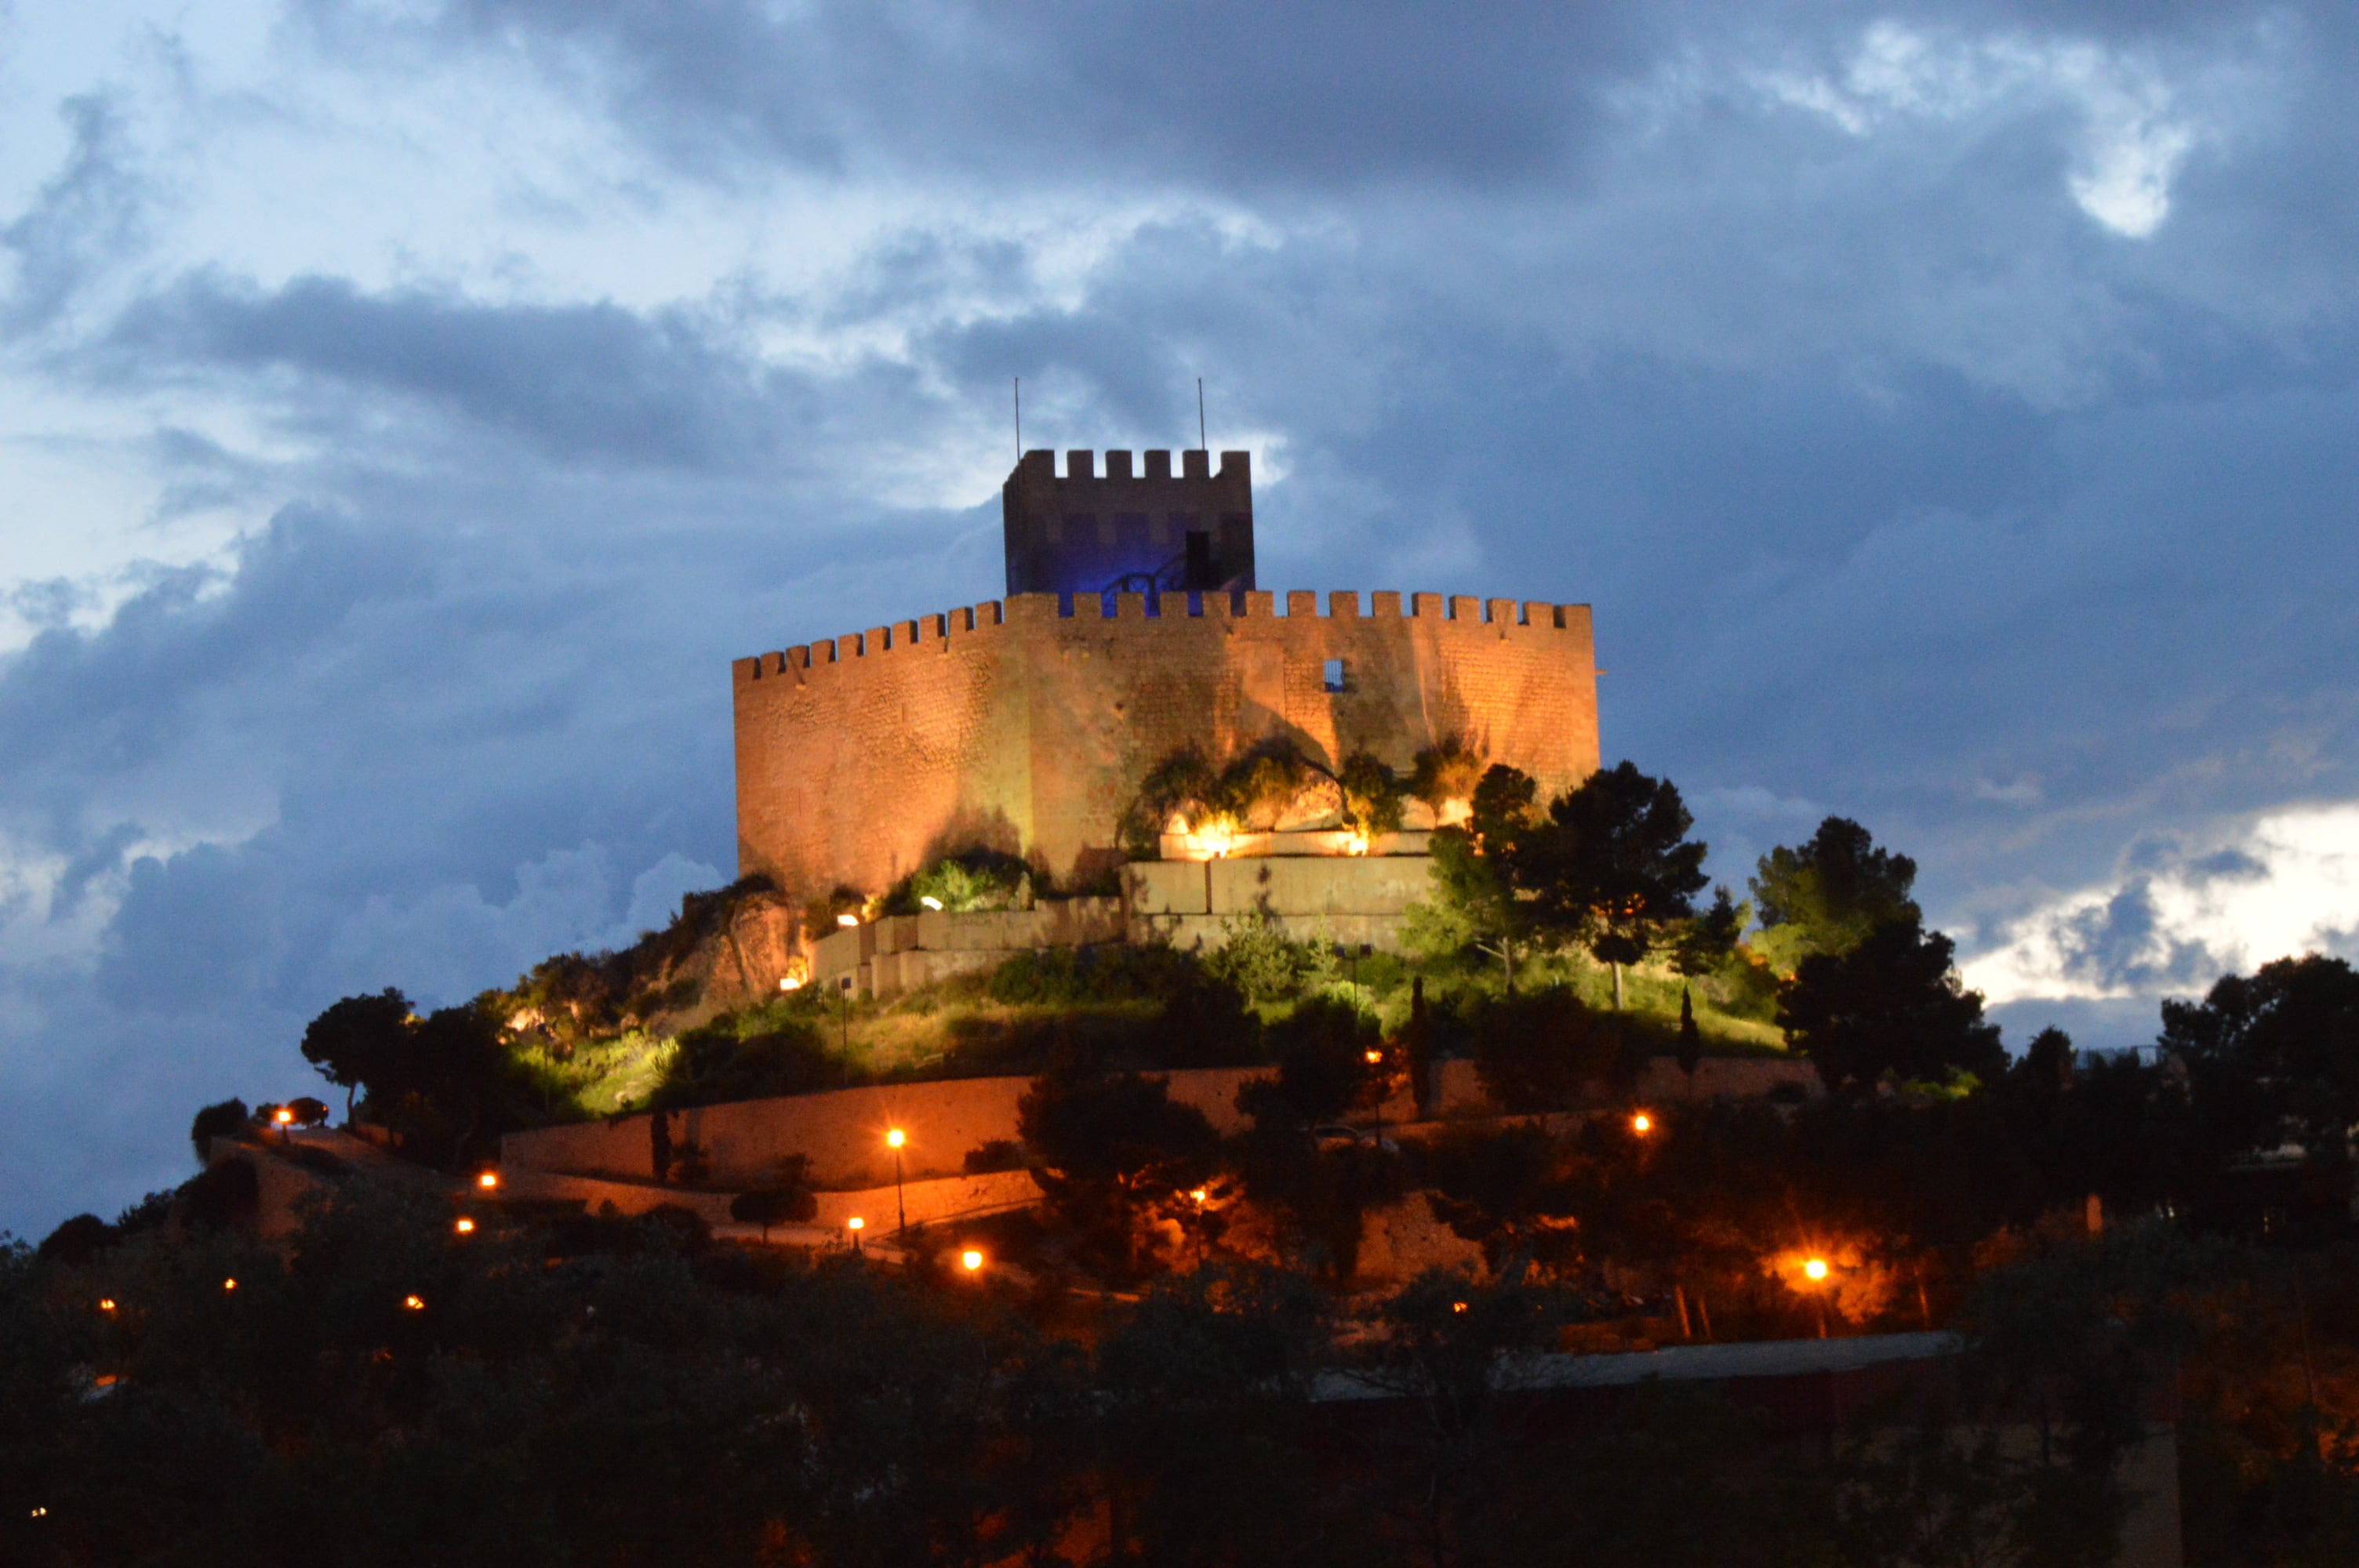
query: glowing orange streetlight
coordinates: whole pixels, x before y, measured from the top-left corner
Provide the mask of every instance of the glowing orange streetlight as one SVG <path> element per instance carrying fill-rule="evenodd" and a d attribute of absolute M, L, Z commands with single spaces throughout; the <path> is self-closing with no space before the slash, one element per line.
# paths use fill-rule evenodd
<path fill-rule="evenodd" d="M 1469 1310 L 1469 1303 L 1462 1301 L 1456 1301 L 1451 1303 L 1451 1311 L 1455 1314 L 1463 1314 Z"/>
<path fill-rule="evenodd" d="M 978 1249 L 969 1249 L 962 1251 L 961 1255 L 961 1265 L 970 1273 L 977 1271 L 981 1269 L 984 1260 L 983 1253 Z"/>
<path fill-rule="evenodd" d="M 479 1173 L 476 1182 L 479 1188 L 485 1191 L 496 1190 L 501 1181 L 497 1171 L 486 1170 Z"/>
<path fill-rule="evenodd" d="M 1189 1195 L 1193 1203 L 1200 1206 L 1203 1205 L 1208 1199 L 1208 1189 L 1201 1186 L 1190 1190 Z"/>
<path fill-rule="evenodd" d="M 223 1287 L 224 1292 L 234 1292 L 238 1287 L 238 1282 L 235 1278 L 232 1277 L 224 1280 Z"/>
<path fill-rule="evenodd" d="M 290 1108 L 281 1107 L 274 1114 L 273 1120 L 279 1129 L 284 1141 L 291 1140 L 291 1128 L 295 1120 L 295 1114 Z"/>
<path fill-rule="evenodd" d="M 840 928 L 855 928 L 860 923 L 858 916 L 851 913 L 839 914 L 836 919 Z"/>
<path fill-rule="evenodd" d="M 100 1311 L 109 1314 L 114 1313 L 117 1309 L 117 1303 L 114 1298 L 104 1297 L 100 1299 L 97 1304 Z"/>
<path fill-rule="evenodd" d="M 803 982 L 799 978 L 790 975 L 780 978 L 779 989 L 783 992 L 791 992 L 801 988 Z"/>
<path fill-rule="evenodd" d="M 472 1234 L 476 1229 L 476 1223 L 471 1217 L 462 1217 L 455 1221 L 454 1227 L 456 1234 L 463 1236 Z"/>
<path fill-rule="evenodd" d="M 1830 1266 L 1825 1259 L 1814 1256 L 1806 1260 L 1802 1265 L 1802 1271 L 1807 1279 L 1814 1282 L 1821 1282 L 1829 1277 Z"/>
<path fill-rule="evenodd" d="M 426 1304 L 421 1296 L 412 1293 L 405 1296 L 402 1303 L 405 1309 L 412 1312 L 422 1311 Z"/>
<path fill-rule="evenodd" d="M 1652 1131 L 1654 1125 L 1651 1116 L 1643 1110 L 1633 1115 L 1630 1119 L 1630 1126 L 1633 1132 L 1641 1137 L 1647 1135 Z"/>
<path fill-rule="evenodd" d="M 887 1130 L 886 1141 L 894 1152 L 896 1174 L 897 1209 L 898 1219 L 897 1236 L 905 1233 L 907 1226 L 903 1163 L 901 1151 L 906 1141 L 906 1135 L 903 1130 L 897 1127 Z"/>

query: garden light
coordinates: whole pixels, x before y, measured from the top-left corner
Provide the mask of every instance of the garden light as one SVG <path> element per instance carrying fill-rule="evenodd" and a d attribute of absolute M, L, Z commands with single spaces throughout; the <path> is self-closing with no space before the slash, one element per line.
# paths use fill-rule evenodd
<path fill-rule="evenodd" d="M 921 895 L 919 902 L 925 909 L 934 912 L 940 912 L 945 908 L 941 900 L 932 895 Z"/>
<path fill-rule="evenodd" d="M 780 978 L 779 989 L 783 992 L 791 992 L 799 989 L 803 982 L 799 978 L 790 975 Z"/>
<path fill-rule="evenodd" d="M 462 1217 L 455 1221 L 454 1229 L 456 1233 L 462 1236 L 472 1234 L 476 1227 L 475 1222 L 470 1217 Z"/>
<path fill-rule="evenodd" d="M 290 1108 L 281 1108 L 275 1114 L 274 1120 L 282 1128 L 291 1126 L 295 1119 L 294 1112 Z"/>
<path fill-rule="evenodd" d="M 840 914 L 836 918 L 839 927 L 847 928 L 856 927 L 860 923 L 857 915 L 850 913 Z"/>
<path fill-rule="evenodd" d="M 1455 1314 L 1465 1314 L 1469 1309 L 1469 1303 L 1462 1301 L 1456 1301 L 1451 1303 L 1451 1311 Z"/>
<path fill-rule="evenodd" d="M 117 1310 L 117 1303 L 113 1297 L 101 1298 L 97 1304 L 100 1312 L 112 1314 Z"/>
<path fill-rule="evenodd" d="M 422 1311 L 426 1304 L 420 1296 L 412 1293 L 405 1296 L 403 1303 L 405 1309 L 412 1312 Z"/>
<path fill-rule="evenodd" d="M 1653 1121 L 1649 1115 L 1642 1111 L 1633 1115 L 1630 1120 L 1631 1131 L 1640 1136 L 1645 1136 L 1653 1130 Z"/>
<path fill-rule="evenodd" d="M 482 1190 L 489 1191 L 496 1189 L 499 1184 L 500 1178 L 497 1172 L 487 1170 L 481 1173 L 477 1178 L 477 1184 Z"/>
<path fill-rule="evenodd" d="M 978 1271 L 984 1264 L 984 1254 L 978 1250 L 970 1249 L 963 1251 L 961 1256 L 962 1266 L 970 1272 Z"/>
<path fill-rule="evenodd" d="M 864 1229 L 864 1218 L 856 1216 L 849 1218 L 846 1223 L 846 1228 L 853 1232 L 857 1233 Z"/>
<path fill-rule="evenodd" d="M 238 1282 L 235 1278 L 232 1277 L 224 1280 L 223 1287 L 224 1292 L 234 1292 L 238 1287 Z"/>
<path fill-rule="evenodd" d="M 1364 1060 L 1370 1065 L 1375 1065 L 1381 1064 L 1383 1057 L 1381 1051 L 1375 1049 L 1369 1049 L 1364 1053 Z"/>

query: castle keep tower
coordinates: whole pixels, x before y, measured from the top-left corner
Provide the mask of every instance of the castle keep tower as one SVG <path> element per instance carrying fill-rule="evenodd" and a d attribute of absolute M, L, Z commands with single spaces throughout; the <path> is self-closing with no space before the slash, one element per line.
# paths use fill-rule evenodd
<path fill-rule="evenodd" d="M 1204 450 L 1183 451 L 1181 473 L 1173 475 L 1169 450 L 1147 450 L 1137 472 L 1130 451 L 1108 451 L 1103 478 L 1090 450 L 1069 451 L 1065 476 L 1058 477 L 1050 450 L 1027 451 L 1002 490 L 1008 594 L 1249 590 L 1255 587 L 1250 459 L 1244 451 L 1223 451 L 1215 474 Z"/>
<path fill-rule="evenodd" d="M 1180 474 L 1157 451 L 1135 472 L 1132 453 L 1070 453 L 1060 479 L 1049 452 L 1027 452 L 1004 487 L 1009 597 L 734 662 L 740 874 L 766 873 L 791 894 L 814 897 L 842 884 L 873 895 L 945 854 L 980 846 L 1026 856 L 1064 885 L 1097 880 L 1125 863 L 1116 829 L 1148 771 L 1187 747 L 1220 766 L 1264 744 L 1281 744 L 1329 773 L 1363 750 L 1406 773 L 1421 750 L 1451 741 L 1532 775 L 1545 796 L 1571 788 L 1598 766 L 1594 655 L 1587 605 L 1392 592 L 1255 590 L 1249 462 L 1245 453 L 1186 454 Z"/>

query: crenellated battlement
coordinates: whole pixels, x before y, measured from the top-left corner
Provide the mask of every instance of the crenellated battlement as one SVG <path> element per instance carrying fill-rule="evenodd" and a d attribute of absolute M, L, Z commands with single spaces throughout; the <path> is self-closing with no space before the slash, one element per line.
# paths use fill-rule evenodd
<path fill-rule="evenodd" d="M 1384 590 L 1369 592 L 1364 613 L 1359 590 L 1317 590 L 1207 592 L 1203 593 L 1029 594 L 956 609 L 733 661 L 734 677 L 743 682 L 816 671 L 899 652 L 942 651 L 955 640 L 994 637 L 1008 625 L 1044 625 L 1054 622 L 1125 622 L 1146 631 L 1193 622 L 1294 623 L 1303 622 L 1406 622 L 1523 632 L 1589 633 L 1589 605 Z"/>
<path fill-rule="evenodd" d="M 1206 451 L 1184 450 L 1176 474 L 1169 449 L 1106 451 L 1103 475 L 1093 449 L 1068 450 L 1060 475 L 1053 451 L 1027 451 L 1002 488 L 1008 594 L 1145 590 L 1250 590 L 1255 587 L 1251 461 L 1246 451 L 1223 451 L 1216 472 Z"/>
<path fill-rule="evenodd" d="M 845 885 L 874 893 L 943 855 L 979 846 L 1022 856 L 1066 886 L 1106 878 L 1122 861 L 1122 824 L 1147 772 L 1184 749 L 1221 761 L 1279 744 L 1332 771 L 1363 752 L 1406 771 L 1422 750 L 1448 741 L 1524 771 L 1553 795 L 1598 766 L 1592 612 L 1586 604 L 1395 590 L 1262 591 L 1254 583 L 1250 458 L 1245 452 L 1162 451 L 1069 451 L 1025 453 L 1006 483 L 1007 596 L 733 661 L 740 867 L 802 893 Z"/>

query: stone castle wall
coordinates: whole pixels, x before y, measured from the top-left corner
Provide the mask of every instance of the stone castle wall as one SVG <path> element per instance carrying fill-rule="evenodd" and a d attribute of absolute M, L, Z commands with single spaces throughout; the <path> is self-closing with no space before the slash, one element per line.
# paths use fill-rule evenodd
<path fill-rule="evenodd" d="M 1147 770 L 1186 745 L 1199 745 L 1217 764 L 1266 740 L 1288 739 L 1329 768 L 1363 748 L 1406 771 L 1418 751 L 1450 738 L 1536 776 L 1544 795 L 1568 789 L 1598 766 L 1593 648 L 1588 606 L 1392 593 L 1332 592 L 1323 613 L 1313 592 L 1249 594 L 1163 594 L 1155 616 L 1143 594 L 1114 595 L 1110 617 L 1096 595 L 1027 594 L 734 663 L 740 873 L 767 872 L 787 889 L 815 893 L 840 883 L 873 893 L 948 851 L 982 844 L 1032 857 L 1060 879 L 1092 876 L 1116 862 L 1115 825 Z"/>

